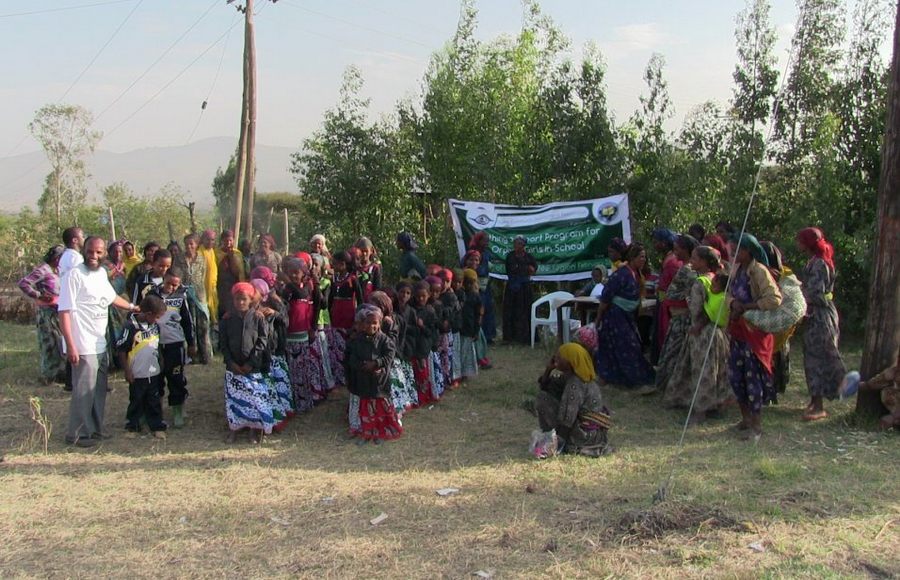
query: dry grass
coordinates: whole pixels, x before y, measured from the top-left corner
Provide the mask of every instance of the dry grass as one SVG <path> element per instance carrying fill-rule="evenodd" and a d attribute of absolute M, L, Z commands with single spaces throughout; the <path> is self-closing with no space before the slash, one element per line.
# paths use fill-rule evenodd
<path fill-rule="evenodd" d="M 900 500 L 896 480 L 900 456 L 897 437 L 855 428 L 848 403 L 833 404 L 831 419 L 817 424 L 800 423 L 802 376 L 797 374 L 782 405 L 766 412 L 764 440 L 756 447 L 737 441 L 726 429 L 733 420 L 705 424 L 689 431 L 668 501 L 653 507 L 651 498 L 667 472 L 683 416 L 661 408 L 659 401 L 610 390 L 617 428 L 610 435 L 619 452 L 601 459 L 564 457 L 538 463 L 525 454 L 535 420 L 519 406 L 532 392 L 546 352 L 502 347 L 494 351 L 496 367 L 433 407 L 409 414 L 405 438 L 388 445 L 359 447 L 344 438 L 343 395 L 292 422 L 285 432 L 256 447 L 245 441 L 226 446 L 219 366 L 191 367 L 188 427 L 171 433 L 168 441 L 113 439 L 87 452 L 65 446 L 57 429 L 45 454 L 33 437 L 28 398 L 37 395 L 53 425 L 65 425 L 68 398 L 56 387 L 42 387 L 36 379 L 33 329 L 0 324 L 0 443 L 7 457 L 0 465 L 0 577 L 363 577 L 466 577 L 481 569 L 497 577 L 859 577 L 884 578 L 900 576 Z M 107 406 L 107 423 L 114 431 L 122 425 L 128 390 L 118 376 Z M 440 498 L 434 490 L 451 485 L 462 490 L 456 495 Z M 368 522 L 383 511 L 389 518 L 375 527 Z"/>

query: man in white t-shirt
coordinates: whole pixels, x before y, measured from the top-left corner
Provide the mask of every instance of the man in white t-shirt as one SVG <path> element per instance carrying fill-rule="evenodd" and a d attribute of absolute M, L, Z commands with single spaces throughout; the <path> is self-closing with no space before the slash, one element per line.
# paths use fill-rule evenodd
<path fill-rule="evenodd" d="M 61 329 L 67 358 L 72 370 L 72 392 L 66 441 L 80 447 L 91 447 L 104 437 L 103 423 L 106 399 L 108 366 L 107 343 L 108 308 L 110 304 L 122 309 L 135 311 L 136 307 L 116 294 L 110 283 L 106 272 L 101 265 L 106 255 L 106 245 L 103 239 L 91 236 L 84 243 L 83 263 L 73 268 L 62 280 L 58 306 Z"/>
<path fill-rule="evenodd" d="M 58 266 L 58 273 L 61 279 L 68 272 L 84 262 L 82 254 L 82 250 L 85 239 L 83 230 L 76 226 L 72 226 L 63 231 L 62 238 L 66 248 L 61 257 Z"/>

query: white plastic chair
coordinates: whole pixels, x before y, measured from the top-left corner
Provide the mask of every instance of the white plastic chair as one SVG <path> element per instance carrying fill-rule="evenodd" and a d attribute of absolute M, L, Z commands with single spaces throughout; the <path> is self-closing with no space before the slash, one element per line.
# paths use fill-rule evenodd
<path fill-rule="evenodd" d="M 560 303 L 570 300 L 575 297 L 570 293 L 562 291 L 558 291 L 546 295 L 536 300 L 532 303 L 530 320 L 531 320 L 531 347 L 534 348 L 536 331 L 539 326 L 548 326 L 554 335 L 557 331 L 557 308 Z M 564 324 L 564 340 L 568 339 L 568 333 L 573 329 L 580 327 L 580 322 L 576 320 L 571 320 L 571 307 L 563 307 L 562 314 L 567 324 Z M 541 318 L 537 316 L 537 311 L 538 307 L 545 304 L 549 306 L 549 318 Z"/>

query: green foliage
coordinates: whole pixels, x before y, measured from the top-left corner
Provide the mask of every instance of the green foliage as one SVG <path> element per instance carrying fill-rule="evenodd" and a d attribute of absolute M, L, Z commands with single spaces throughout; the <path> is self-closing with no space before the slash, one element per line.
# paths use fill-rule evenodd
<path fill-rule="evenodd" d="M 38 203 L 42 216 L 53 218 L 57 230 L 62 229 L 63 216 L 71 215 L 83 206 L 87 195 L 85 158 L 93 152 L 102 134 L 91 129 L 93 117 L 89 111 L 79 106 L 59 104 L 48 104 L 37 111 L 33 120 L 27 127 L 43 148 L 51 167 L 51 172 L 46 178 L 44 190 Z"/>
<path fill-rule="evenodd" d="M 794 58 L 774 123 L 774 136 L 764 157 L 764 137 L 771 122 L 778 82 L 774 50 L 776 39 L 769 0 L 749 0 L 736 20 L 736 59 L 733 97 L 728 104 L 705 102 L 689 112 L 676 135 L 666 129 L 675 112 L 668 94 L 664 57 L 655 53 L 647 63 L 639 109 L 621 125 L 614 125 L 607 109 L 604 58 L 595 45 L 586 45 L 578 62 L 567 56 L 568 41 L 532 0 L 523 3 L 523 25 L 518 34 L 485 41 L 476 40 L 477 13 L 472 0 L 464 0 L 456 32 L 443 49 L 434 54 L 423 79 L 421 100 L 399 102 L 394 113 L 374 123 L 368 119 L 368 102 L 358 95 L 363 81 L 355 68 L 348 71 L 337 108 L 327 112 L 321 128 L 294 158 L 293 169 L 307 209 L 308 231 L 324 231 L 338 248 L 366 233 L 384 250 L 402 228 L 412 231 L 422 243 L 424 259 L 451 263 L 457 259 L 447 211 L 447 198 L 476 199 L 499 203 L 534 204 L 563 199 L 581 199 L 624 191 L 630 194 L 633 234 L 641 240 L 657 225 L 683 230 L 695 222 L 710 228 L 721 219 L 740 225 L 759 173 L 758 192 L 748 228 L 762 238 L 777 242 L 795 267 L 803 263 L 792 242 L 799 228 L 818 224 L 835 243 L 840 281 L 837 301 L 847 320 L 859 320 L 864 311 L 884 116 L 886 65 L 878 52 L 893 11 L 889 0 L 857 0 L 848 51 L 841 51 L 846 17 L 840 0 L 799 0 L 799 23 L 792 42 Z"/>

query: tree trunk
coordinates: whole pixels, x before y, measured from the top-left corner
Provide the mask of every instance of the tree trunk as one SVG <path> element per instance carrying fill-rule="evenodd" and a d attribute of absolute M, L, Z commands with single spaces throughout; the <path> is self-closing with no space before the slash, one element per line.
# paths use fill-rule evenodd
<path fill-rule="evenodd" d="M 289 231 L 289 227 L 288 208 L 283 208 L 284 216 L 284 254 L 285 256 L 289 255 L 290 251 Z"/>
<path fill-rule="evenodd" d="M 883 142 L 880 180 L 878 190 L 877 236 L 875 247 L 875 263 L 869 294 L 869 309 L 867 317 L 865 343 L 861 368 L 862 378 L 867 379 L 896 362 L 900 343 L 900 249 L 900 0 L 898 0 L 894 36 L 892 65 L 890 70 L 885 134 Z M 885 413 L 878 392 L 861 391 L 858 397 L 856 410 L 859 415 L 876 416 Z"/>
<path fill-rule="evenodd" d="M 247 134 L 249 123 L 250 80 L 249 55 L 249 47 L 252 42 L 252 24 L 253 0 L 247 0 L 245 11 L 245 32 L 243 62 L 243 81 L 242 112 L 235 180 L 235 220 L 234 227 L 235 247 L 239 240 L 242 214 L 243 194 L 247 164 Z"/>
<path fill-rule="evenodd" d="M 249 88 L 248 121 L 246 145 L 245 187 L 248 201 L 246 210 L 245 233 L 245 239 L 253 240 L 254 201 L 255 193 L 255 146 L 256 116 L 257 112 L 256 57 L 254 33 L 254 25 L 252 15 L 252 0 L 247 0 L 247 11 L 246 15 L 247 31 L 247 65 L 249 73 Z"/>

